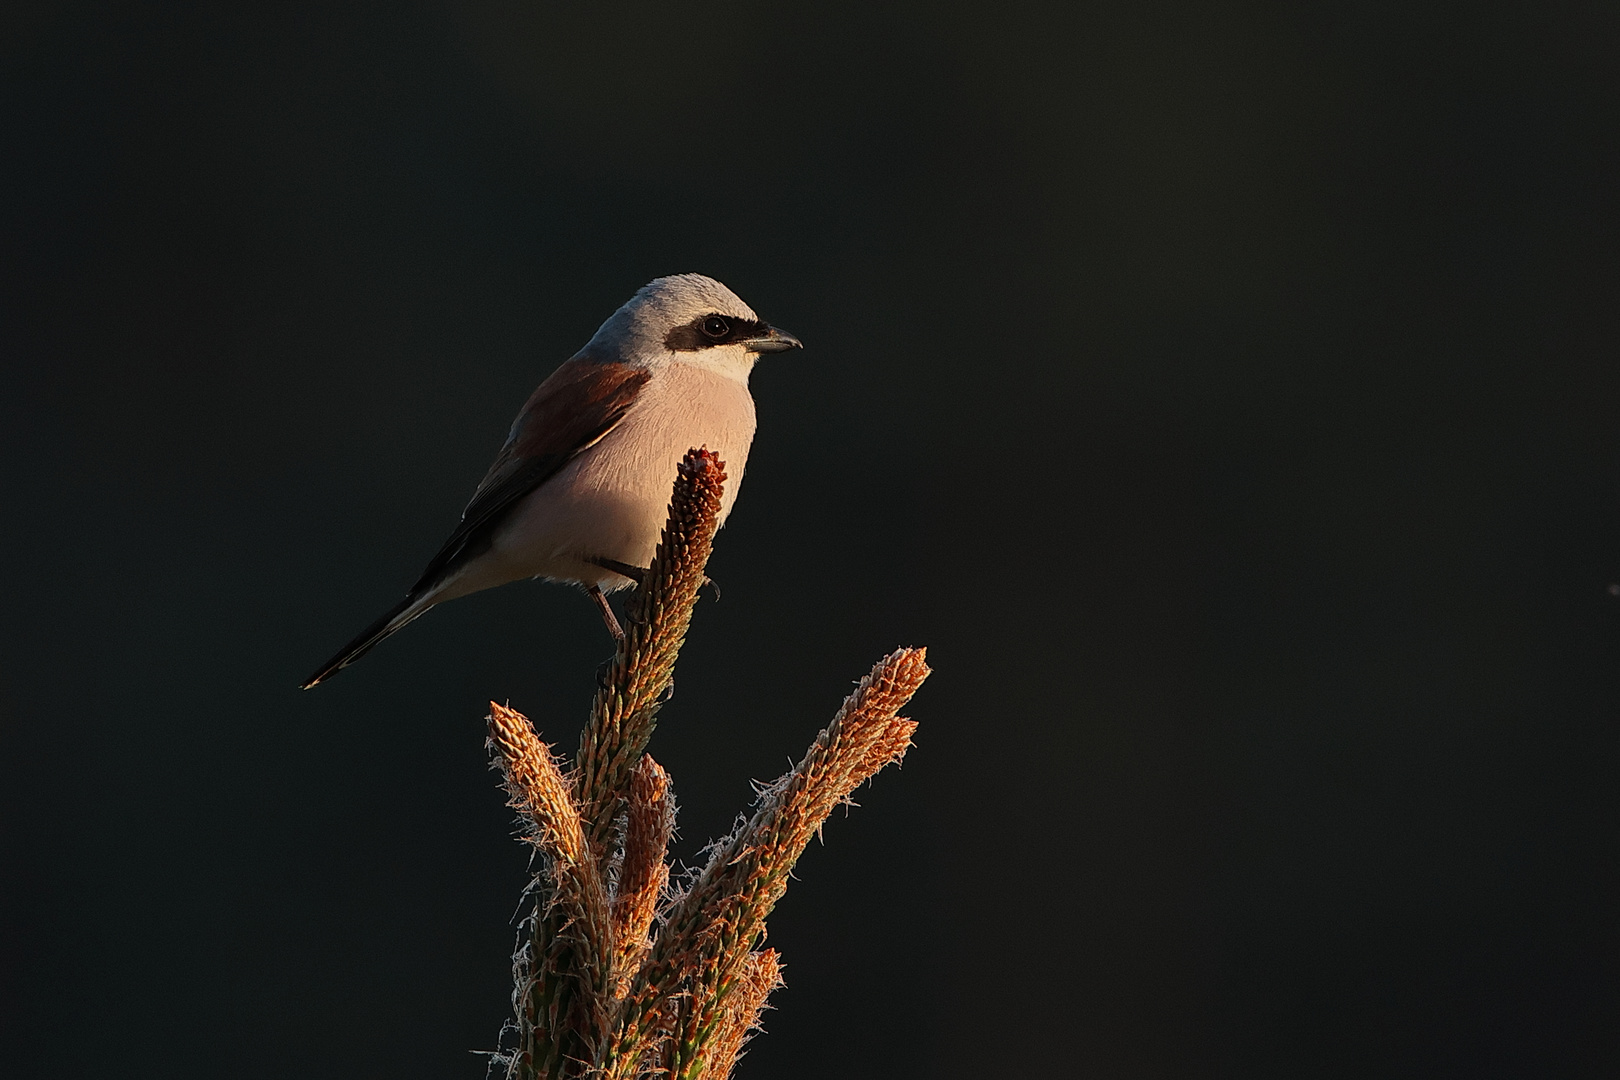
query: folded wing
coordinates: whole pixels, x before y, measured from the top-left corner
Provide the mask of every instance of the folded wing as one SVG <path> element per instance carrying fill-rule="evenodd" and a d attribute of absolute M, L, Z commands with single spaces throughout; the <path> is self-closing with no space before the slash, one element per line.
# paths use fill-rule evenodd
<path fill-rule="evenodd" d="M 574 457 L 599 441 L 623 420 L 650 376 L 646 369 L 576 358 L 563 364 L 535 390 L 513 424 L 507 440 L 467 506 L 458 525 L 401 602 L 356 637 L 302 685 L 306 690 L 357 660 L 383 639 L 399 630 L 433 606 L 435 588 L 468 561 L 488 550 L 494 532 L 515 504 L 562 469 Z"/>

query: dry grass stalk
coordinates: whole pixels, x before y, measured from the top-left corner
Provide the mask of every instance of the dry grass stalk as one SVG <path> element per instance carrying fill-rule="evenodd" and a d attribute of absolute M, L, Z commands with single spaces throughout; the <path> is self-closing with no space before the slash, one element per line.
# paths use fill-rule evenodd
<path fill-rule="evenodd" d="M 835 807 L 847 802 L 855 787 L 904 754 L 916 725 L 897 714 L 928 674 L 923 650 L 901 649 L 880 661 L 852 693 L 800 763 L 761 792 L 754 814 L 730 836 L 711 846 L 707 864 L 685 894 L 669 897 L 667 851 L 675 818 L 669 776 L 644 751 L 686 633 L 712 543 L 725 476 L 723 463 L 706 451 L 692 450 L 680 465 L 666 530 L 634 601 L 627 630 L 594 701 L 573 773 L 566 776 L 522 713 L 493 704 L 489 740 L 526 833 L 545 858 L 532 888 L 536 900 L 514 963 L 515 1044 L 491 1061 L 519 1080 L 660 1077 L 684 1080 L 725 1080 L 781 973 L 775 950 L 758 951 L 766 918 L 786 888 L 790 869 Z"/>

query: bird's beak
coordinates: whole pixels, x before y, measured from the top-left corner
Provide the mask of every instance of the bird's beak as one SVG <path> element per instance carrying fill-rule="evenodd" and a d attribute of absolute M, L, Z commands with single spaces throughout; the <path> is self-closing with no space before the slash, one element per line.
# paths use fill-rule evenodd
<path fill-rule="evenodd" d="M 759 353 L 771 353 L 803 348 L 802 342 L 792 334 L 767 324 L 762 335 L 737 342 L 751 351 Z"/>

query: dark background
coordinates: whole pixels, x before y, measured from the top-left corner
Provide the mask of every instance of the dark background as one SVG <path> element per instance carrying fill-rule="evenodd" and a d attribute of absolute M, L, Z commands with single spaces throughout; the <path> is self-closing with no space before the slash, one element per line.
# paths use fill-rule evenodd
<path fill-rule="evenodd" d="M 760 429 L 743 496 L 711 567 L 725 598 L 702 605 L 654 751 L 675 775 L 688 858 L 810 741 L 854 678 L 896 644 L 928 644 L 937 673 L 914 704 L 918 747 L 812 849 L 771 925 L 789 977 L 743 1077 L 1602 1077 L 1620 1071 L 1620 728 L 1620 427 L 1618 15 L 1608 4 L 598 4 L 506 3 L 64 4 L 0 17 L 5 629 L 0 685 L 3 1073 L 9 1077 L 476 1077 L 508 1011 L 508 958 L 525 863 L 481 747 L 487 698 L 506 699 L 571 748 L 607 641 L 585 599 L 527 583 L 447 605 L 317 692 L 293 685 L 400 593 L 447 532 L 527 392 L 647 278 L 692 269 L 716 275 L 810 347 L 756 371 Z"/>

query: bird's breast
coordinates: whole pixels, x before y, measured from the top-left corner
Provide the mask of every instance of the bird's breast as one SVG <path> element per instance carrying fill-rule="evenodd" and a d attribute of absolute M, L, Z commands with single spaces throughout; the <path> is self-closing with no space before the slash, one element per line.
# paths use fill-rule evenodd
<path fill-rule="evenodd" d="M 729 513 L 740 485 L 755 428 L 754 404 L 745 384 L 693 365 L 672 364 L 657 371 L 621 423 L 589 452 L 578 459 L 577 483 L 581 492 L 596 491 L 637 498 L 654 507 L 661 527 L 679 462 L 690 448 L 704 446 L 720 455 L 728 476 L 721 515 Z"/>
<path fill-rule="evenodd" d="M 624 584 L 623 578 L 607 579 L 586 561 L 594 556 L 644 567 L 650 563 L 666 514 L 678 463 L 689 449 L 702 446 L 720 455 L 728 474 L 721 509 L 722 522 L 736 500 L 755 428 L 754 406 L 746 385 L 725 375 L 690 365 L 672 364 L 656 370 L 620 423 L 599 442 L 582 453 L 520 503 L 494 538 L 494 555 L 512 568 L 513 576 L 540 576 L 605 585 Z"/>

